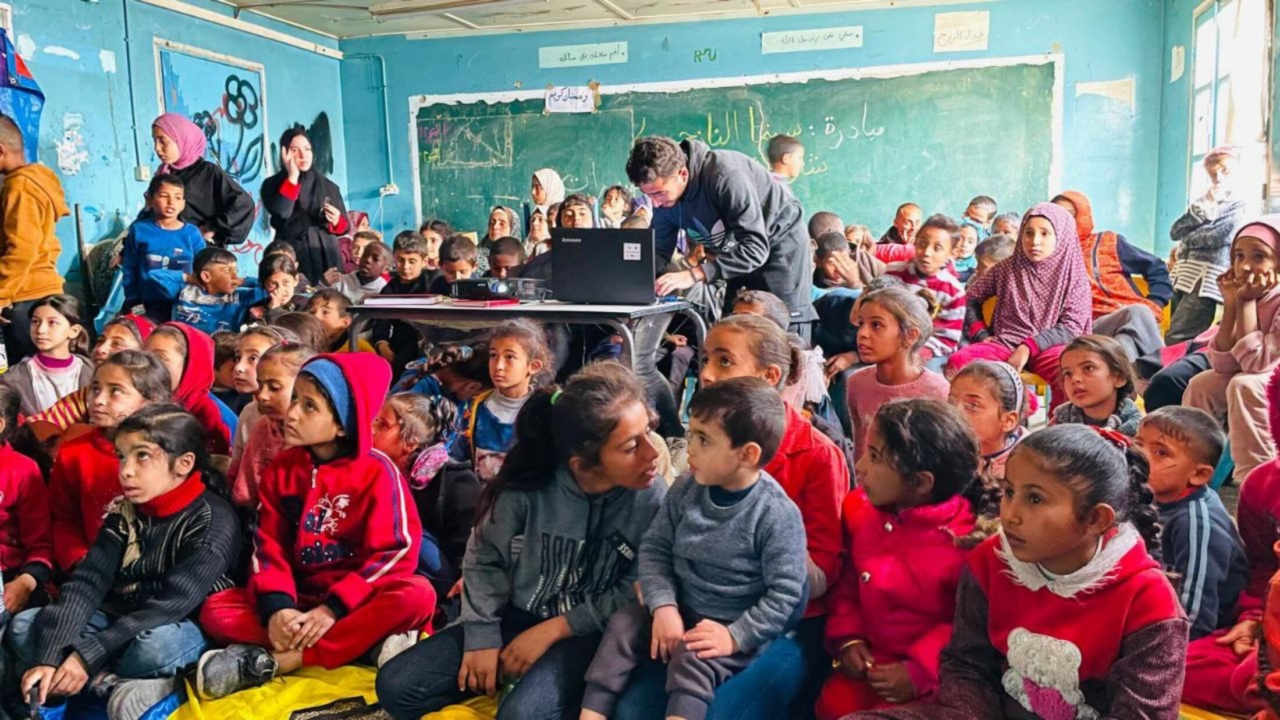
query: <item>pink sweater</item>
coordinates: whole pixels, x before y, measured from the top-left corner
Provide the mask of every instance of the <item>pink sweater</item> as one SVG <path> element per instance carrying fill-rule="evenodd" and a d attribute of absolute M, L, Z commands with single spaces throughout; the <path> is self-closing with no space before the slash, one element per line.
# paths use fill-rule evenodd
<path fill-rule="evenodd" d="M 957 586 L 969 550 L 957 546 L 956 539 L 972 532 L 976 521 L 967 500 L 958 496 L 938 504 L 910 509 L 893 516 L 872 506 L 862 489 L 849 494 L 842 507 L 848 558 L 839 582 L 828 598 L 827 646 L 833 654 L 846 642 L 854 638 L 866 641 L 877 663 L 904 662 L 921 699 L 929 698 L 937 689 L 940 653 L 950 639 L 955 611 Z"/>
<path fill-rule="evenodd" d="M 894 400 L 919 398 L 946 401 L 949 393 L 949 383 L 942 375 L 926 370 L 914 381 L 900 385 L 884 385 L 877 380 L 875 365 L 854 372 L 847 381 L 847 403 L 853 427 L 853 438 L 855 445 L 855 460 L 860 458 L 865 448 L 865 434 L 880 407 Z"/>
<path fill-rule="evenodd" d="M 246 507 L 258 507 L 258 488 L 263 474 L 270 462 L 286 448 L 282 421 L 273 420 L 267 417 L 260 417 L 249 433 L 243 453 L 233 476 L 232 499 L 238 505 Z"/>
<path fill-rule="evenodd" d="M 1239 373 L 1257 374 L 1271 372 L 1280 362 L 1280 286 L 1257 301 L 1258 329 L 1238 339 L 1229 351 L 1217 351 L 1212 343 L 1206 350 L 1212 369 L 1219 373 L 1233 375 Z"/>

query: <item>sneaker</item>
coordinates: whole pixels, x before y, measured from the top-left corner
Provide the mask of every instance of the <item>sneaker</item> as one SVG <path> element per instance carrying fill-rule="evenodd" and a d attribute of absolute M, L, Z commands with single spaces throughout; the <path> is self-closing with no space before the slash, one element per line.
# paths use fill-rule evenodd
<path fill-rule="evenodd" d="M 416 644 L 419 634 L 416 630 L 393 634 L 382 641 L 376 655 L 376 667 L 380 669 L 393 658 Z"/>
<path fill-rule="evenodd" d="M 107 706 L 107 717 L 111 720 L 139 720 L 153 707 L 174 693 L 176 687 L 175 678 L 164 678 L 160 679 L 134 680 L 120 680 L 114 684 Z"/>
<path fill-rule="evenodd" d="M 196 675 L 198 695 L 206 699 L 220 699 L 242 690 L 262 685 L 274 677 L 278 666 L 269 652 L 260 647 L 248 645 L 232 645 L 225 649 L 206 652 L 199 660 Z"/>

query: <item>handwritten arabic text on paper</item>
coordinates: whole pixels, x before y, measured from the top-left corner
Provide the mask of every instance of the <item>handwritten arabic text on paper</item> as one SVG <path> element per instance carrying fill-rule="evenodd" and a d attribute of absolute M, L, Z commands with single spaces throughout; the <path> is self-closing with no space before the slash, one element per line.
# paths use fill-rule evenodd
<path fill-rule="evenodd" d="M 625 64 L 628 60 L 628 42 L 622 41 L 609 43 L 563 46 L 543 47 L 539 49 L 539 68 L 555 68 L 615 64 Z"/>
<path fill-rule="evenodd" d="M 773 32 L 766 32 L 761 34 L 761 53 L 766 54 L 850 48 L 858 48 L 863 46 L 863 29 L 860 25 L 819 29 Z"/>
<path fill-rule="evenodd" d="M 990 13 L 985 11 L 940 13 L 935 14 L 934 53 L 970 51 L 986 51 L 989 45 Z"/>
<path fill-rule="evenodd" d="M 594 94 L 590 86 L 567 86 L 548 88 L 545 98 L 545 108 L 547 113 L 591 113 L 594 109 Z"/>

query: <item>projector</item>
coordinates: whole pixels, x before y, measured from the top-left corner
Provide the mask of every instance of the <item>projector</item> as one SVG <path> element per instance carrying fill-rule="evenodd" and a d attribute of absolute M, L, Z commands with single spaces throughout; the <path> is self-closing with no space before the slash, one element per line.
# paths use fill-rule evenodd
<path fill-rule="evenodd" d="M 450 293 L 453 298 L 473 300 L 495 300 L 510 299 L 530 301 L 543 299 L 546 294 L 544 281 L 539 279 L 525 278 L 476 278 L 456 281 L 452 283 Z"/>

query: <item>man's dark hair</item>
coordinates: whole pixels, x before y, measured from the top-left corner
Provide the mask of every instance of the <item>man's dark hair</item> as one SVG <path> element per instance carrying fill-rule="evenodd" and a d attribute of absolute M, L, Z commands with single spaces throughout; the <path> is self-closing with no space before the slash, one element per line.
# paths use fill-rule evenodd
<path fill-rule="evenodd" d="M 455 234 L 445 239 L 442 243 L 439 250 L 439 260 L 441 264 L 453 262 L 467 262 L 474 265 L 477 261 L 477 248 L 475 243 L 465 235 Z"/>
<path fill-rule="evenodd" d="M 626 165 L 627 176 L 632 183 L 638 186 L 652 183 L 659 179 L 673 176 L 682 168 L 687 167 L 688 158 L 679 144 L 667 137 L 642 137 L 635 142 Z"/>
<path fill-rule="evenodd" d="M 505 256 L 514 256 L 518 258 L 520 263 L 523 264 L 526 258 L 526 254 L 524 250 L 523 245 L 519 240 L 513 237 L 502 237 L 495 241 L 491 246 L 489 252 L 490 257 Z"/>
<path fill-rule="evenodd" d="M 193 261 L 191 275 L 198 280 L 201 273 L 211 265 L 237 265 L 237 257 L 226 249 L 215 247 L 206 247 L 197 254 Z"/>
<path fill-rule="evenodd" d="M 775 165 L 782 162 L 787 154 L 793 153 L 804 149 L 804 145 L 796 138 L 788 135 L 777 135 L 770 139 L 767 149 L 767 156 L 771 165 Z"/>

